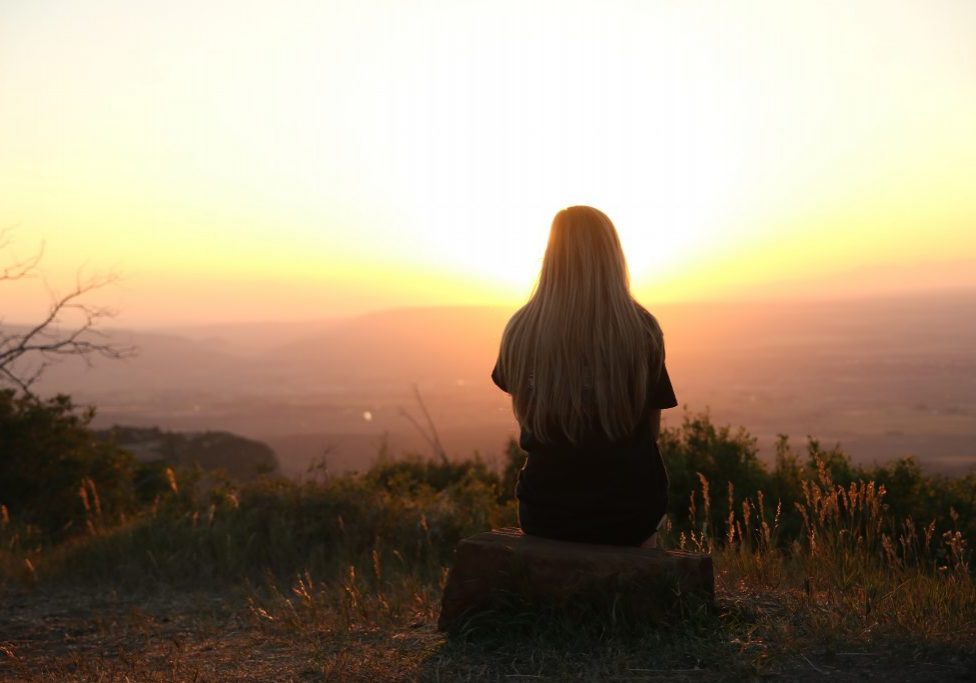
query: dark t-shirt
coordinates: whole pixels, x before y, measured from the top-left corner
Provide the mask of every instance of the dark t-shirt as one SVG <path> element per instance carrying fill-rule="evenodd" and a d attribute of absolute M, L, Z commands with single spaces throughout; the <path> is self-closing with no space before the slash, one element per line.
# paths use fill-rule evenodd
<path fill-rule="evenodd" d="M 525 533 L 573 541 L 622 545 L 638 545 L 654 532 L 666 511 L 668 502 L 668 480 L 662 459 L 652 432 L 650 414 L 652 410 L 675 407 L 677 402 L 666 367 L 662 364 L 661 373 L 649 372 L 648 389 L 641 419 L 632 434 L 623 439 L 611 441 L 601 432 L 588 433 L 579 445 L 574 446 L 567 441 L 541 443 L 525 426 L 521 428 L 519 443 L 528 456 L 518 478 L 516 493 L 519 503 L 519 521 Z M 491 379 L 503 390 L 509 391 L 496 363 Z"/>

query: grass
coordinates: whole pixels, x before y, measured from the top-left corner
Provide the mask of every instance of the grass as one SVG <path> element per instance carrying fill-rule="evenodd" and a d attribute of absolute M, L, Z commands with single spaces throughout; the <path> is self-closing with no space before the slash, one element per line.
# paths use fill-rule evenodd
<path fill-rule="evenodd" d="M 802 481 L 802 495 L 789 510 L 760 491 L 743 498 L 726 482 L 722 511 L 713 510 L 717 489 L 702 475 L 688 497 L 688 510 L 664 529 L 664 546 L 711 553 L 716 571 L 717 611 L 691 610 L 680 619 L 630 628 L 598 615 L 581 625 L 554 613 L 510 613 L 503 619 L 481 620 L 450 639 L 434 629 L 453 546 L 466 535 L 514 522 L 514 504 L 499 492 L 499 478 L 478 462 L 432 464 L 415 460 L 402 463 L 382 462 L 362 476 L 326 477 L 299 483 L 266 479 L 237 488 L 182 484 L 174 474 L 170 493 L 140 514 L 119 524 L 100 519 L 94 491 L 87 490 L 89 516 L 86 533 L 52 546 L 0 512 L 0 589 L 5 608 L 0 616 L 0 677 L 12 680 L 498 680 L 748 680 L 762 677 L 917 680 L 962 680 L 976 670 L 976 597 L 967 539 L 961 532 L 900 517 L 886 505 L 884 487 L 868 480 L 836 485 L 827 466 Z"/>

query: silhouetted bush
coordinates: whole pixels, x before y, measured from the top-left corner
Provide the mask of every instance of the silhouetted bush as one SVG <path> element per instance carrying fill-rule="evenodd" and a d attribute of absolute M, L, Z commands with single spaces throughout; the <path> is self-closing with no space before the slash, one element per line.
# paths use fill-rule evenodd
<path fill-rule="evenodd" d="M 912 457 L 898 459 L 886 465 L 867 468 L 855 465 L 839 445 L 826 449 L 815 438 L 808 438 L 803 455 L 794 451 L 784 434 L 777 441 L 772 468 L 760 460 L 755 439 L 742 428 L 734 431 L 728 426 L 716 427 L 706 413 L 686 416 L 680 426 L 662 429 L 659 444 L 669 475 L 671 499 L 669 509 L 671 523 L 677 531 L 699 529 L 707 521 L 713 528 L 727 518 L 731 508 L 738 513 L 747 497 L 755 506 L 759 490 L 763 492 L 764 513 L 772 520 L 778 506 L 781 512 L 780 541 L 788 544 L 801 533 L 801 520 L 796 507 L 805 500 L 805 486 L 820 481 L 822 471 L 833 484 L 847 488 L 857 482 L 874 482 L 884 489 L 882 500 L 887 514 L 901 519 L 909 518 L 918 523 L 934 523 L 935 532 L 960 531 L 970 540 L 976 538 L 976 474 L 954 478 L 924 473 Z M 694 507 L 690 505 L 693 495 L 697 501 Z M 699 519 L 691 519 L 692 511 Z M 707 505 L 703 497 L 707 490 Z"/>
<path fill-rule="evenodd" d="M 488 528 L 516 524 L 514 484 L 526 455 L 511 438 L 499 467 L 493 468 L 480 459 L 449 461 L 410 456 L 394 460 L 382 456 L 367 472 L 298 482 L 268 476 L 242 483 L 196 467 L 179 469 L 160 462 L 140 463 L 113 444 L 93 438 L 88 427 L 94 411 L 77 411 L 67 396 L 42 401 L 3 391 L 0 395 L 0 503 L 8 508 L 0 521 L 0 544 L 15 566 L 17 553 L 33 554 L 72 535 L 83 535 L 71 552 L 70 571 L 87 566 L 92 576 L 108 571 L 139 577 L 156 575 L 181 578 L 255 576 L 267 571 L 283 576 L 312 566 L 321 570 L 372 561 L 407 563 L 437 573 L 460 538 Z M 786 437 L 780 437 L 771 467 L 759 459 L 756 441 L 746 430 L 714 425 L 708 414 L 688 415 L 680 425 L 662 430 L 660 444 L 672 485 L 666 543 L 712 548 L 725 543 L 748 549 L 777 547 L 789 552 L 810 541 L 809 533 L 823 531 L 810 516 L 829 499 L 838 524 L 848 524 L 848 499 L 871 500 L 871 518 L 885 527 L 870 531 L 876 557 L 886 534 L 890 545 L 909 538 L 915 553 L 939 562 L 949 534 L 961 533 L 953 548 L 965 548 L 976 536 L 976 476 L 950 478 L 925 474 L 911 457 L 871 469 L 856 467 L 838 447 L 826 450 L 810 438 L 803 452 L 794 451 Z M 900 558 L 898 547 L 882 547 L 887 556 Z"/>
<path fill-rule="evenodd" d="M 60 395 L 46 400 L 9 390 L 1 390 L 0 398 L 0 505 L 6 506 L 9 516 L 18 524 L 37 528 L 47 537 L 60 538 L 96 525 L 115 524 L 136 508 L 134 474 L 137 468 L 134 456 L 110 444 L 94 439 L 88 425 L 94 417 L 94 409 L 77 410 L 68 396 Z"/>
<path fill-rule="evenodd" d="M 413 495 L 425 491 L 442 491 L 465 481 L 477 481 L 497 492 L 500 486 L 499 475 L 479 458 L 458 461 L 440 460 L 436 461 L 413 455 L 402 459 L 393 460 L 381 459 L 364 474 L 366 480 L 386 491 L 400 495 Z"/>

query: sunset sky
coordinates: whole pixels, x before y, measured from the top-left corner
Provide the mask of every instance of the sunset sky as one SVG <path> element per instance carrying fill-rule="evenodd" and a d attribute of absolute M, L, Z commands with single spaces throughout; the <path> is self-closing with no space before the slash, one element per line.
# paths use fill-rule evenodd
<path fill-rule="evenodd" d="M 92 298 L 121 308 L 120 323 L 136 325 L 315 318 L 404 305 L 517 304 L 531 291 L 552 216 L 562 206 L 584 203 L 602 208 L 619 227 L 638 296 L 645 302 L 776 296 L 814 297 L 976 286 L 976 2 L 796 2 L 530 1 L 166 2 L 30 2 L 0 3 L 0 228 L 12 228 L 6 262 L 46 245 L 43 271 L 51 287 L 63 290 L 76 273 L 121 273 L 121 284 Z M 42 280 L 0 287 L 0 311 L 9 322 L 34 319 L 48 297 Z"/>

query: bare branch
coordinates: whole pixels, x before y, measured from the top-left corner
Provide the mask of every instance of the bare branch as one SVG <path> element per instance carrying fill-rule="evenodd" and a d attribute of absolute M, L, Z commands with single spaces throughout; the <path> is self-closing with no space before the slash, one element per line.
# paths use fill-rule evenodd
<path fill-rule="evenodd" d="M 136 348 L 130 345 L 113 342 L 99 326 L 106 320 L 114 317 L 117 313 L 111 308 L 94 306 L 85 302 L 84 298 L 88 293 L 115 283 L 119 278 L 114 274 L 83 279 L 79 274 L 72 290 L 63 296 L 51 291 L 51 303 L 45 316 L 38 322 L 24 331 L 0 330 L 0 384 L 9 384 L 27 393 L 51 364 L 67 356 L 79 357 L 91 366 L 92 357 L 99 356 L 111 359 L 127 358 L 135 354 Z M 0 272 L 0 280 L 19 280 L 33 275 L 43 254 L 43 247 L 30 259 L 15 262 Z M 0 230 L 0 249 L 9 244 L 9 229 Z M 73 321 L 67 324 L 62 321 L 67 316 L 72 316 Z"/>
<path fill-rule="evenodd" d="M 34 272 L 43 257 L 45 249 L 45 245 L 42 241 L 41 245 L 33 255 L 25 259 L 17 259 L 5 266 L 0 271 L 0 281 L 13 280 L 18 280 L 34 276 Z M 7 248 L 11 242 L 9 235 L 13 228 L 4 228 L 0 230 L 0 250 Z"/>
<path fill-rule="evenodd" d="M 8 383 L 20 389 L 26 393 L 29 393 L 30 384 L 34 381 L 31 378 L 23 379 L 17 376 L 5 367 L 0 367 L 0 377 Z"/>
<path fill-rule="evenodd" d="M 16 226 L 16 225 L 0 228 L 0 249 L 6 248 L 10 244 L 10 240 L 9 236 L 12 232 Z"/>
<path fill-rule="evenodd" d="M 423 414 L 427 422 L 428 428 L 426 429 L 411 415 L 407 411 L 401 407 L 399 411 L 401 415 L 410 421 L 426 441 L 433 451 L 436 456 L 440 458 L 443 463 L 449 462 L 446 452 L 441 443 L 433 421 L 420 394 L 418 386 L 414 383 L 413 387 L 414 393 Z"/>

